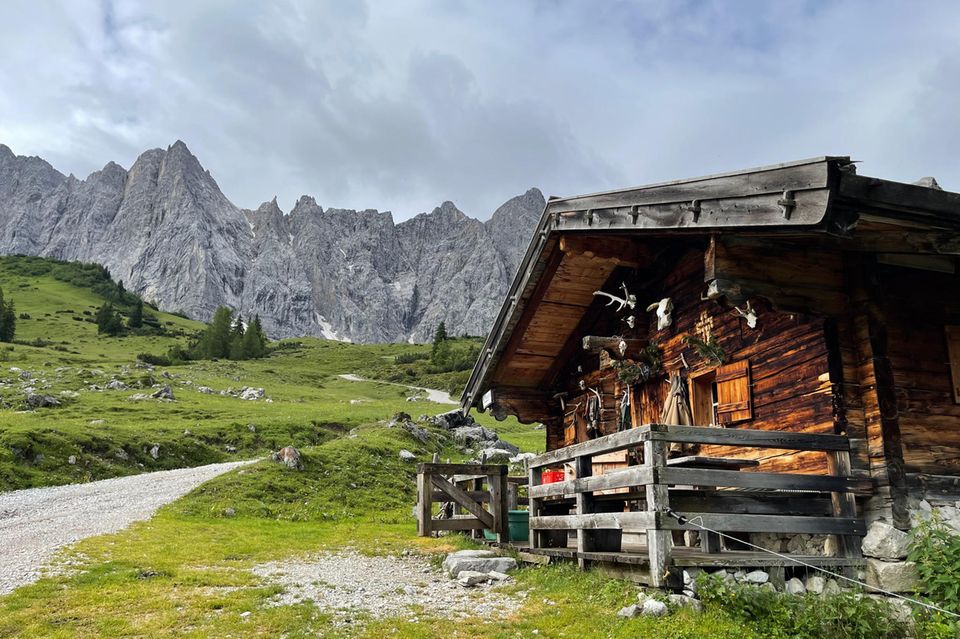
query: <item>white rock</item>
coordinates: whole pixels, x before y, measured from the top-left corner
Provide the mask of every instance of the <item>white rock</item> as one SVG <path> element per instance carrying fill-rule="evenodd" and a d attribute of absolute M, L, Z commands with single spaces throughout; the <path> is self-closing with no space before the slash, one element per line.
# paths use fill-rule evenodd
<path fill-rule="evenodd" d="M 838 583 L 835 579 L 829 579 L 826 583 L 823 593 L 825 595 L 835 595 L 840 593 L 841 589 Z"/>
<path fill-rule="evenodd" d="M 910 592 L 914 590 L 917 584 L 918 576 L 915 564 L 911 562 L 887 562 L 870 558 L 867 561 L 866 581 L 868 585 L 892 592 Z"/>
<path fill-rule="evenodd" d="M 641 613 L 642 615 L 647 616 L 659 617 L 666 616 L 669 612 L 668 608 L 666 604 L 658 600 L 650 598 L 645 601 L 642 606 Z"/>
<path fill-rule="evenodd" d="M 68 464 L 73 465 L 75 465 L 77 460 L 75 455 L 70 455 L 68 458 Z"/>
<path fill-rule="evenodd" d="M 640 606 L 635 604 L 631 604 L 620 609 L 617 614 L 618 617 L 627 618 L 631 618 L 635 617 L 639 615 L 641 610 Z"/>
<path fill-rule="evenodd" d="M 399 451 L 399 458 L 403 461 L 408 462 L 416 460 L 416 455 L 408 450 L 404 449 Z"/>
<path fill-rule="evenodd" d="M 786 581 L 784 591 L 789 594 L 796 595 L 801 595 L 806 593 L 806 588 L 803 583 L 799 578 L 794 577 Z"/>
<path fill-rule="evenodd" d="M 461 570 L 457 576 L 457 580 L 460 585 L 467 587 L 472 587 L 487 582 L 491 579 L 488 574 L 482 572 L 470 570 Z"/>
<path fill-rule="evenodd" d="M 484 573 L 495 572 L 506 573 L 517 568 L 517 564 L 513 558 L 496 556 L 491 550 L 464 550 L 452 553 L 446 557 L 443 563 L 443 568 L 451 577 L 457 578 L 462 571 L 472 571 Z"/>
<path fill-rule="evenodd" d="M 492 580 L 497 581 L 506 581 L 512 578 L 508 574 L 501 572 L 495 571 L 491 571 L 487 574 Z"/>
<path fill-rule="evenodd" d="M 668 600 L 671 605 L 677 608 L 689 608 L 697 612 L 702 612 L 702 604 L 698 599 L 682 594 L 668 594 Z"/>
<path fill-rule="evenodd" d="M 826 582 L 824 578 L 819 575 L 812 575 L 807 577 L 804 585 L 807 591 L 813 594 L 821 594 L 825 588 Z"/>
<path fill-rule="evenodd" d="M 863 554 L 869 557 L 893 561 L 905 559 L 908 552 L 910 539 L 907 533 L 897 529 L 885 522 L 875 521 L 869 527 L 866 535 L 862 541 Z"/>
<path fill-rule="evenodd" d="M 756 570 L 748 573 L 743 577 L 743 581 L 754 584 L 766 584 L 769 580 L 769 574 L 762 570 Z"/>

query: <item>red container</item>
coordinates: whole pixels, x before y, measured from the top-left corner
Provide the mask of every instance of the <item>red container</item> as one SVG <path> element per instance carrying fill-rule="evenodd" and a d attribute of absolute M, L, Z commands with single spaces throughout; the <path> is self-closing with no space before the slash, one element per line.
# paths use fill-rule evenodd
<path fill-rule="evenodd" d="M 563 470 L 549 470 L 544 472 L 543 470 L 541 480 L 543 484 L 548 484 L 562 482 L 565 480 L 565 474 Z"/>

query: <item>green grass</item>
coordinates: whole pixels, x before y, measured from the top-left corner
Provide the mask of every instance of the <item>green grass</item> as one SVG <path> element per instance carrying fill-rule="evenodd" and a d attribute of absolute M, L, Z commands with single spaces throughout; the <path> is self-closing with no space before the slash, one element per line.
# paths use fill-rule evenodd
<path fill-rule="evenodd" d="M 417 623 L 398 617 L 345 629 L 332 627 L 330 617 L 311 604 L 275 607 L 267 602 L 279 589 L 258 580 L 249 570 L 257 564 L 347 548 L 374 555 L 408 550 L 434 556 L 470 544 L 461 535 L 435 539 L 417 538 L 410 510 L 414 498 L 413 465 L 401 463 L 396 455 L 400 447 L 415 449 L 418 443 L 403 430 L 380 424 L 357 429 L 353 435 L 304 449 L 305 470 L 299 473 L 265 461 L 215 479 L 162 510 L 157 516 L 120 533 L 82 541 L 65 556 L 78 563 L 70 574 L 48 577 L 0 599 L 0 637 L 197 637 L 226 636 L 439 637 L 506 638 L 531 636 L 535 630 L 543 637 L 682 637 L 747 639 L 759 636 L 716 609 L 702 615 L 679 613 L 666 620 L 618 619 L 615 611 L 636 599 L 637 587 L 595 572 L 582 573 L 570 566 L 527 568 L 517 572 L 509 591 L 527 593 L 521 610 L 505 619 L 452 620 L 421 615 Z M 420 453 L 451 452 L 435 444 Z M 237 512 L 232 518 L 223 516 L 228 506 Z"/>
<path fill-rule="evenodd" d="M 511 638 L 538 635 L 542 637 L 678 637 L 750 639 L 764 634 L 714 608 L 701 615 L 679 613 L 665 620 L 617 619 L 616 610 L 635 599 L 637 587 L 594 572 L 582 573 L 568 566 L 522 569 L 509 589 L 527 594 L 522 610 L 507 618 L 458 621 L 420 616 L 419 622 L 392 618 L 350 628 L 335 628 L 327 614 L 312 605 L 270 606 L 278 587 L 260 582 L 249 569 L 261 562 L 296 559 L 319 551 L 353 548 L 366 553 L 393 553 L 404 550 L 437 555 L 469 544 L 463 537 L 417 538 L 411 512 L 414 499 L 414 464 L 401 462 L 397 453 L 402 447 L 427 460 L 435 453 L 458 460 L 461 456 L 435 428 L 428 444 L 421 444 L 401 427 L 389 427 L 385 419 L 397 412 L 434 414 L 454 407 L 406 400 L 411 392 L 393 384 L 345 381 L 338 376 L 347 373 L 429 387 L 461 386 L 467 371 L 431 372 L 423 357 L 429 345 L 352 345 L 314 339 L 288 340 L 267 359 L 241 362 L 197 362 L 149 371 L 136 367 L 136 352 L 164 353 L 174 344 L 182 344 L 202 326 L 178 316 L 156 313 L 168 336 L 98 337 L 91 313 L 104 301 L 83 279 L 63 279 L 64 271 L 0 258 L 0 285 L 28 318 L 18 322 L 18 345 L 0 345 L 0 399 L 15 407 L 0 410 L 0 489 L 57 484 L 255 456 L 289 444 L 301 448 L 306 469 L 296 473 L 266 459 L 217 478 L 161 510 L 155 517 L 116 534 L 87 539 L 61 555 L 71 563 L 63 574 L 53 574 L 0 599 L 0 637 L 420 637 Z M 32 372 L 43 393 L 79 392 L 59 408 L 22 412 L 23 390 L 11 366 Z M 501 423 L 480 415 L 478 420 L 526 450 L 543 450 L 544 432 L 511 420 Z M 178 400 L 130 402 L 129 395 L 146 390 L 92 392 L 114 377 L 132 386 L 170 383 Z M 250 402 L 195 390 L 200 385 L 219 390 L 247 386 L 264 387 L 272 402 Z M 459 339 L 452 347 L 469 350 L 476 341 Z M 158 460 L 148 452 L 159 444 Z"/>
<path fill-rule="evenodd" d="M 401 410 L 416 416 L 440 413 L 455 406 L 405 401 L 412 392 L 394 384 L 343 381 L 341 374 L 380 370 L 384 362 L 393 363 L 397 355 L 429 352 L 429 345 L 355 345 L 316 339 L 286 340 L 269 358 L 247 361 L 199 361 L 180 366 L 158 367 L 152 372 L 137 367 L 136 353 L 165 353 L 173 344 L 183 345 L 203 325 L 175 315 L 151 311 L 172 335 L 109 337 L 98 335 L 91 316 L 105 299 L 92 290 L 59 279 L 37 267 L 34 257 L 27 270 L 18 258 L 0 258 L 0 286 L 29 319 L 18 320 L 16 345 L 0 344 L 0 400 L 13 407 L 0 410 L 0 490 L 86 481 L 140 472 L 260 456 L 285 445 L 306 446 L 318 444 L 356 426 L 382 420 Z M 509 420 L 500 424 L 481 414 L 477 419 L 527 450 L 543 450 L 543 433 Z M 13 367 L 32 372 L 38 391 L 61 398 L 64 406 L 22 413 L 24 393 Z M 195 389 L 205 385 L 217 391 L 245 386 L 263 387 L 273 403 L 243 401 L 234 397 L 202 394 Z M 152 391 L 136 387 L 142 383 L 170 383 L 177 402 L 130 401 L 131 394 Z M 130 390 L 94 392 L 90 385 L 103 386 L 114 377 L 132 386 Z M 59 397 L 63 391 L 80 393 L 75 399 Z M 158 460 L 148 453 L 154 445 L 160 445 Z M 77 463 L 66 463 L 72 455 Z"/>

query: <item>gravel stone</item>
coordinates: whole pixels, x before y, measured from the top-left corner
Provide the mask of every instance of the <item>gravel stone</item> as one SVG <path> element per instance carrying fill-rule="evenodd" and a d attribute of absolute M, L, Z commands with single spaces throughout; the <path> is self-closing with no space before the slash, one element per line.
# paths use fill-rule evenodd
<path fill-rule="evenodd" d="M 156 509 L 182 496 L 208 480 L 250 462 L 230 462 L 190 468 L 156 472 L 59 487 L 29 489 L 0 493 L 0 547 L 3 559 L 0 563 L 0 596 L 37 580 L 58 550 L 88 537 L 119 531 L 133 522 L 150 518 Z"/>
<path fill-rule="evenodd" d="M 335 624 L 346 625 L 361 615 L 376 619 L 412 614 L 411 608 L 419 609 L 419 614 L 450 618 L 479 617 L 488 619 L 506 616 L 518 609 L 522 601 L 522 595 L 509 595 L 498 590 L 498 585 L 483 583 L 470 588 L 465 588 L 432 566 L 427 559 L 415 556 L 364 556 L 351 550 L 336 553 L 328 553 L 300 560 L 288 559 L 255 566 L 252 571 L 269 583 L 284 586 L 284 591 L 273 598 L 272 605 L 288 605 L 309 601 L 333 615 Z"/>

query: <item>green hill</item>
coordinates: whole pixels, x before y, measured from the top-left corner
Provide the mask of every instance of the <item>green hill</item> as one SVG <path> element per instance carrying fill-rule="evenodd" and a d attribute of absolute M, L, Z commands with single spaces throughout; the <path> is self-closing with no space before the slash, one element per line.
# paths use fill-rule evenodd
<path fill-rule="evenodd" d="M 139 472 L 254 457 L 286 445 L 307 446 L 326 442 L 354 427 L 383 420 L 397 412 L 437 414 L 454 406 L 406 400 L 413 392 L 397 384 L 347 381 L 338 375 L 353 374 L 416 385 L 460 386 L 468 371 L 432 371 L 429 366 L 430 345 L 356 345 L 310 338 L 277 342 L 269 358 L 244 361 L 197 361 L 175 366 L 149 366 L 137 360 L 139 353 L 166 353 L 173 345 L 185 346 L 204 324 L 146 307 L 149 324 L 163 329 L 164 334 L 99 335 L 93 317 L 98 307 L 117 295 L 117 286 L 98 267 L 16 256 L 0 258 L 0 286 L 19 314 L 15 344 L 0 344 L 0 490 L 85 481 Z M 481 416 L 482 420 L 522 446 L 535 447 L 543 434 L 509 421 L 499 424 Z M 61 406 L 27 410 L 29 394 L 53 397 Z M 134 398 L 154 393 L 169 384 L 176 401 Z M 264 397 L 249 402 L 236 396 L 243 387 L 263 389 Z M 454 348 L 465 351 L 475 347 L 475 340 L 454 341 Z M 117 306 L 126 315 L 129 300 Z"/>

